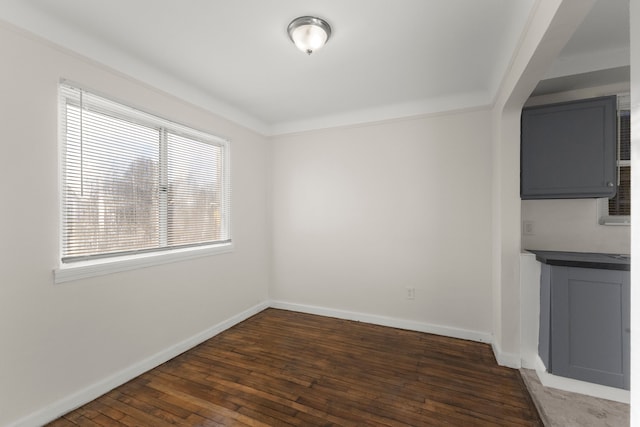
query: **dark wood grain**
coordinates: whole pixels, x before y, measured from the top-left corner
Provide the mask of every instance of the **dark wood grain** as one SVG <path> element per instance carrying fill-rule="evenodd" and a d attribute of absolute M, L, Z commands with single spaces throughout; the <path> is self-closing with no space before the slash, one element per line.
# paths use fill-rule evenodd
<path fill-rule="evenodd" d="M 179 356 L 53 422 L 50 426 L 157 426 L 174 425 L 197 426 L 443 426 L 543 426 L 518 371 L 498 366 L 489 345 L 439 336 L 275 309 L 268 309 Z"/>

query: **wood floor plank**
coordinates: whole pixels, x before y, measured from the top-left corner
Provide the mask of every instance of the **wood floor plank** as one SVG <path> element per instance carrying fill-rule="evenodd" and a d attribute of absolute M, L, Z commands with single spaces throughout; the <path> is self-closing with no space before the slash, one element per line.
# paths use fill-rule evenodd
<path fill-rule="evenodd" d="M 77 424 L 72 422 L 67 419 L 63 417 L 61 417 L 52 422 L 47 425 L 50 427 L 73 427 L 77 426 Z"/>
<path fill-rule="evenodd" d="M 543 426 L 518 371 L 498 366 L 489 345 L 480 343 L 356 322 L 273 309 L 268 309 L 237 325 L 181 355 L 53 422 L 51 426 L 89 425 L 150 426 L 176 425 L 185 426 L 436 426 Z"/>

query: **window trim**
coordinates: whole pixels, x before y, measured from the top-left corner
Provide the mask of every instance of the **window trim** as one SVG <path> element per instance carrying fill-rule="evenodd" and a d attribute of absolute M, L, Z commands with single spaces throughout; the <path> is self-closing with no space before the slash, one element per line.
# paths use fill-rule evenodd
<path fill-rule="evenodd" d="M 161 251 L 132 255 L 127 255 L 110 258 L 103 258 L 87 261 L 78 261 L 71 264 L 60 264 L 59 268 L 54 270 L 54 283 L 57 284 L 87 278 L 160 265 L 214 255 L 233 252 L 234 247 L 232 242 L 228 242 L 219 244 Z"/>
<path fill-rule="evenodd" d="M 59 202 L 58 267 L 53 270 L 54 283 L 56 284 L 120 272 L 133 270 L 220 254 L 230 253 L 234 251 L 232 222 L 231 188 L 230 184 L 231 174 L 231 153 L 230 140 L 163 117 L 154 113 L 150 113 L 138 107 L 65 79 L 61 79 L 58 87 L 69 86 L 84 91 L 118 104 L 124 108 L 138 111 L 140 115 L 154 118 L 166 128 L 178 135 L 186 136 L 207 143 L 214 142 L 224 147 L 223 168 L 224 177 L 227 194 L 226 199 L 228 204 L 226 208 L 227 216 L 226 220 L 229 239 L 222 241 L 201 245 L 177 247 L 171 247 L 152 251 L 94 258 L 66 263 L 62 261 L 63 248 L 62 233 L 64 217 L 63 206 L 63 192 L 64 172 L 63 129 L 58 125 L 58 198 Z"/>

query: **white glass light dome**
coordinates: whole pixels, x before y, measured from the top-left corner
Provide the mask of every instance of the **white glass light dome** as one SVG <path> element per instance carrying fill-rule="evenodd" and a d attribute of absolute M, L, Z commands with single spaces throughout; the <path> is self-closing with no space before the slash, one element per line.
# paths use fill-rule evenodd
<path fill-rule="evenodd" d="M 305 16 L 294 19 L 289 25 L 287 30 L 290 38 L 300 50 L 310 55 L 316 50 L 321 48 L 329 40 L 331 33 L 331 28 L 327 22 L 319 18 L 309 16 Z"/>

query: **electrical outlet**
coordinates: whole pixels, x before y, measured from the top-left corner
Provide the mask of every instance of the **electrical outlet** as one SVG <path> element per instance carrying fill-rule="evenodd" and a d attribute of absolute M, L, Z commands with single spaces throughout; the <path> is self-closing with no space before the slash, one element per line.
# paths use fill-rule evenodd
<path fill-rule="evenodd" d="M 522 226 L 524 235 L 534 235 L 534 222 L 532 221 L 523 221 Z"/>
<path fill-rule="evenodd" d="M 411 300 L 415 299 L 415 288 L 409 287 L 407 288 L 406 289 L 406 299 L 410 299 Z"/>

